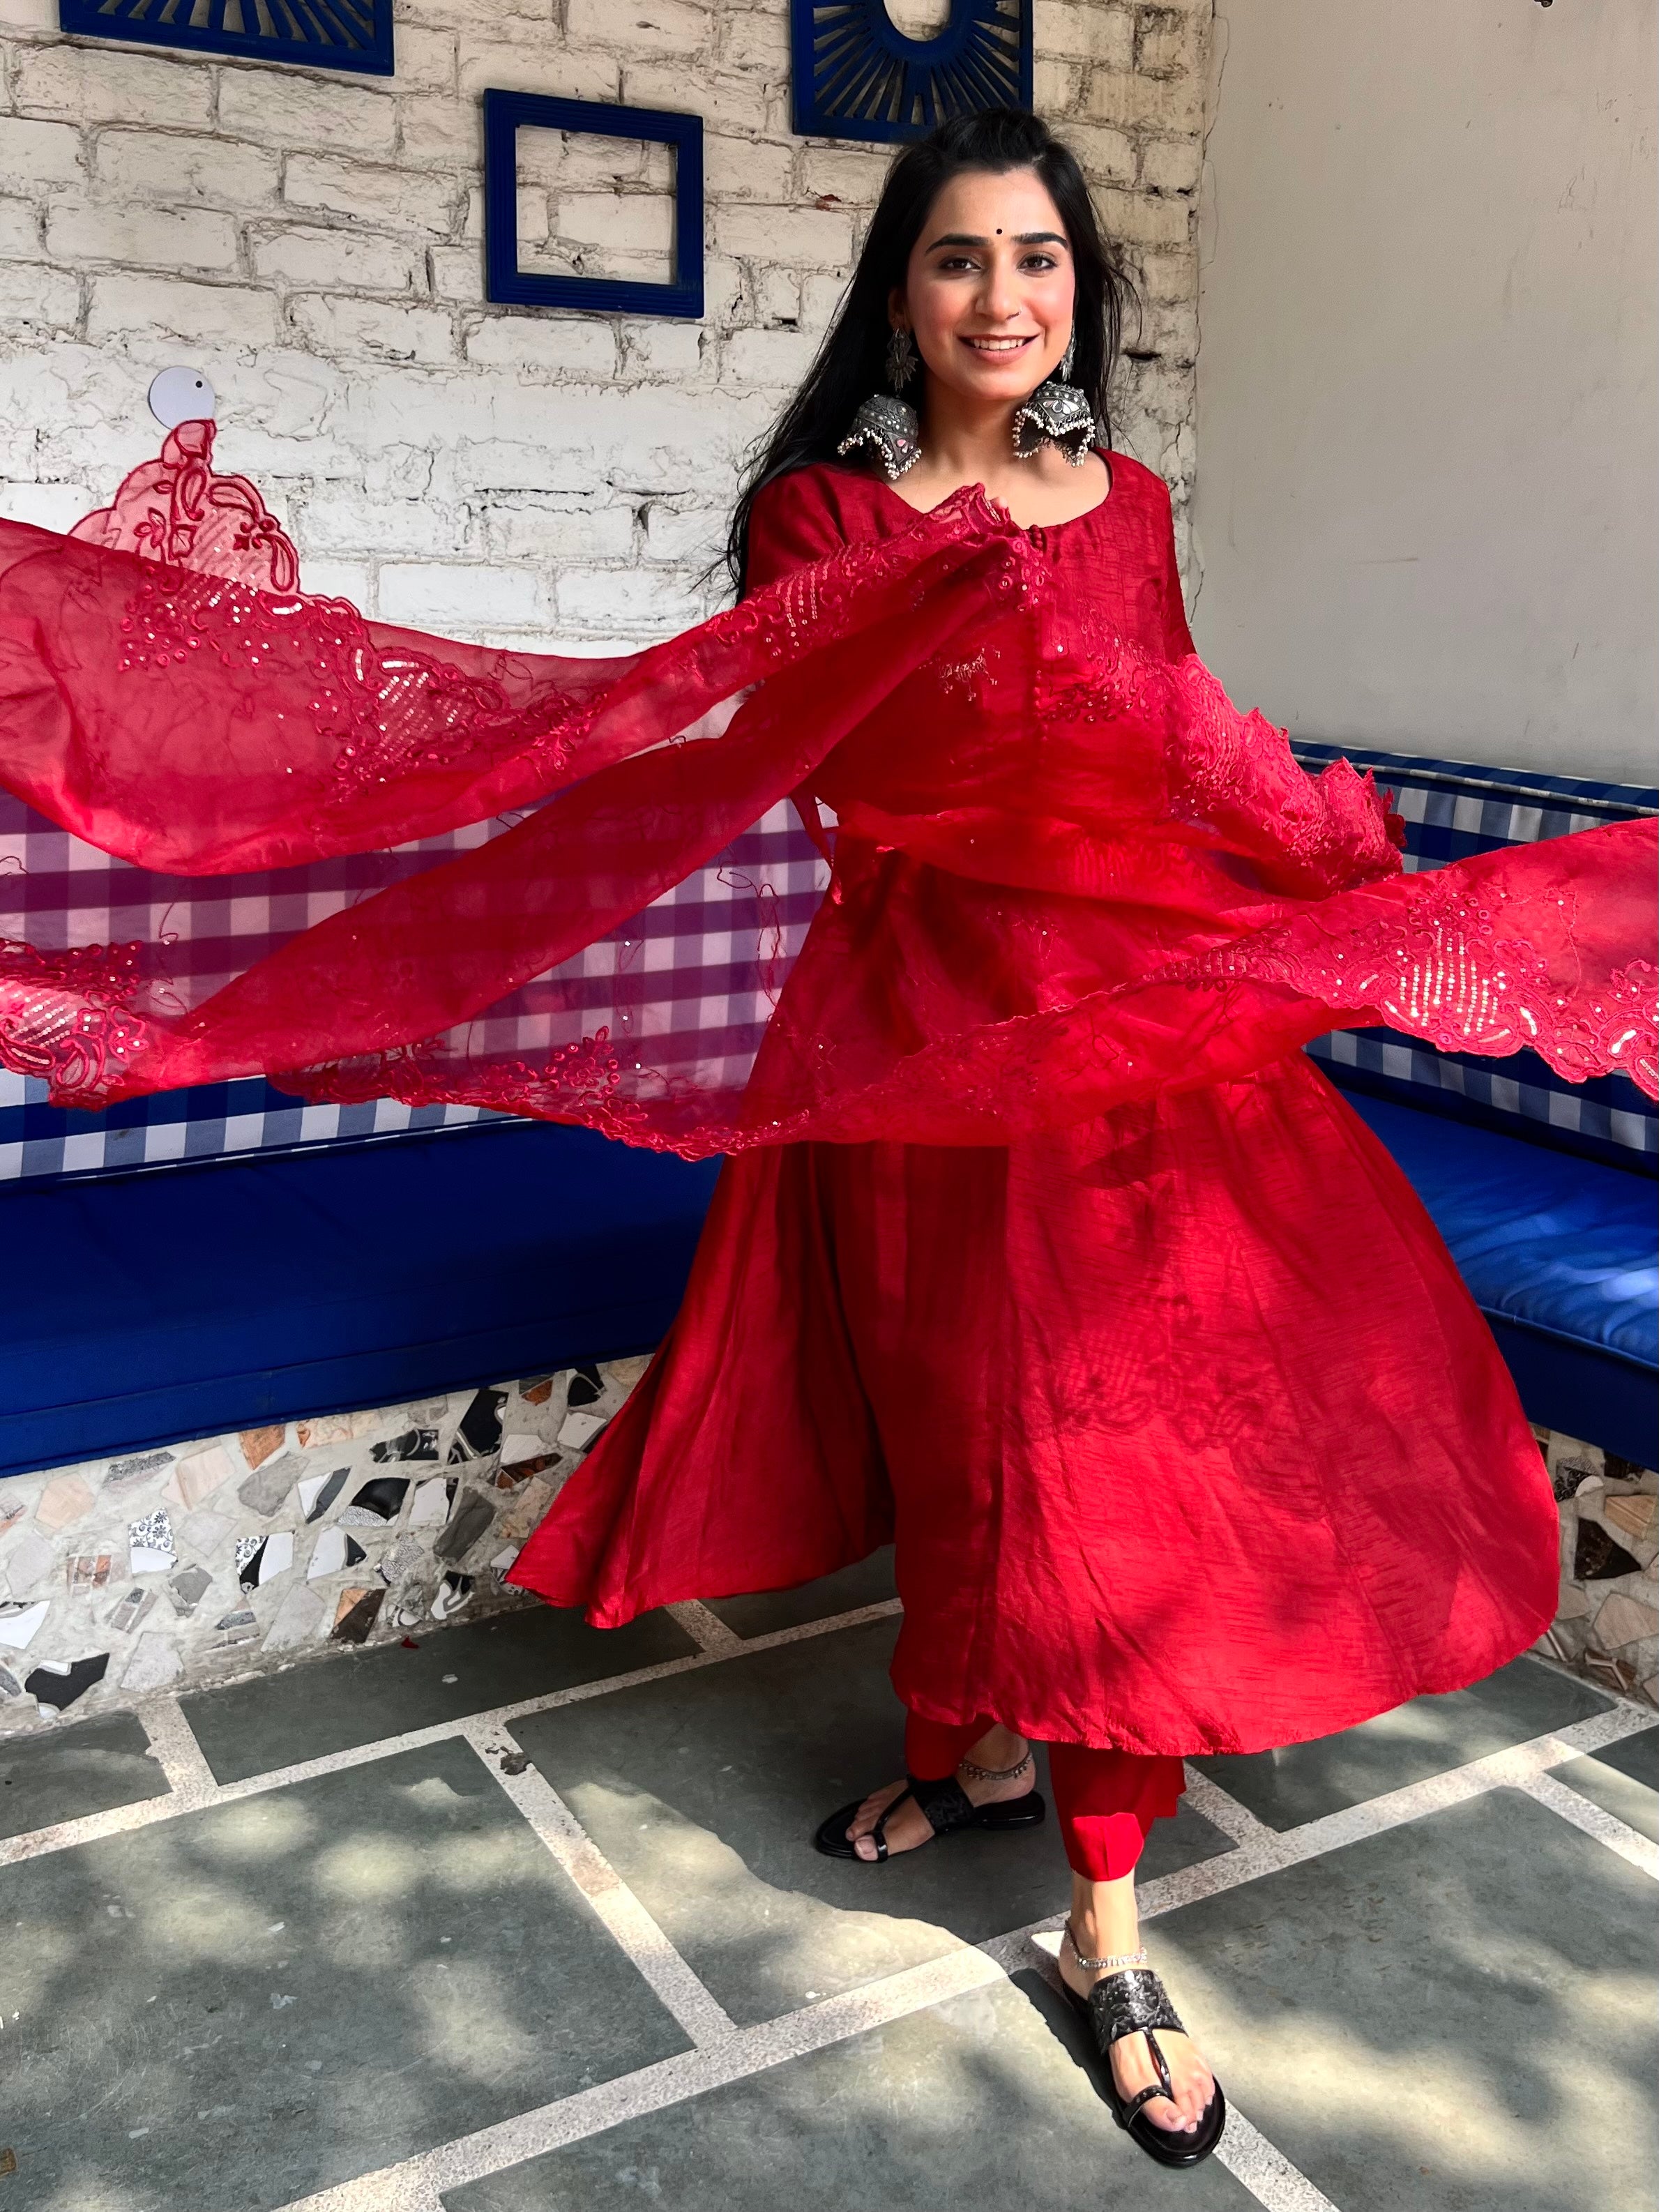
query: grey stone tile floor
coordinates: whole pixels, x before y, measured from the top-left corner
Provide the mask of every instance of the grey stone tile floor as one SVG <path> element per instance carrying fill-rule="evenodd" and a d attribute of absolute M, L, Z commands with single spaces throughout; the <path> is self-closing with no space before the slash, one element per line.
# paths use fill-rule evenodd
<path fill-rule="evenodd" d="M 1256 1754 L 1200 1759 L 1196 1765 L 1268 1826 L 1282 1831 L 1446 1771 L 1601 1711 L 1605 1701 L 1595 1689 L 1576 1678 L 1522 1658 L 1464 1692 L 1415 1700 L 1337 1735 Z"/>
<path fill-rule="evenodd" d="M 1141 1873 L 1149 1943 L 1235 2106 L 1222 2152 L 1194 2174 L 1161 2172 L 1113 2127 L 1097 2062 L 1051 1980 L 1066 1876 L 1054 1826 L 1015 1838 L 959 1837 L 873 1869 L 823 1859 L 810 1843 L 818 1819 L 896 1770 L 902 1717 L 884 1674 L 896 1624 L 890 1561 L 881 1557 L 813 1587 L 681 1607 L 602 1637 L 568 1616 L 532 1610 L 0 1743 L 0 2212 L 534 2212 L 639 2204 L 667 2212 L 942 2212 L 1188 2205 L 1201 2212 L 1659 2212 L 1651 1925 L 1659 1864 L 1659 1721 L 1531 1658 L 1455 1697 L 1423 1699 L 1333 1739 L 1252 1759 L 1195 1761 L 1181 1816 L 1155 1831 Z"/>
<path fill-rule="evenodd" d="M 514 1729 L 520 1745 L 732 2019 L 747 2026 L 1036 1921 L 1054 1909 L 1060 1845 L 1049 1836 L 958 1837 L 947 1847 L 902 1855 L 875 1869 L 821 1856 L 811 1838 L 824 1814 L 902 1771 L 897 1711 L 886 1672 L 896 1623 L 885 1620 L 772 1648 L 717 1672 L 677 1674 L 527 1718 Z M 1154 1830 L 1146 1864 L 1161 1874 L 1234 1847 L 1228 1837 L 1185 1805 L 1179 1818 Z"/>
<path fill-rule="evenodd" d="M 823 1617 L 826 1609 L 836 1613 L 893 1600 L 896 1596 L 891 1547 L 879 1550 L 867 1559 L 811 1584 L 786 1589 L 712 1601 L 708 1608 L 738 1636 L 748 1638 L 765 1635 Z"/>
<path fill-rule="evenodd" d="M 597 1680 L 693 1653 L 696 1644 L 672 1620 L 659 1613 L 609 1633 L 589 1629 L 576 1615 L 545 1608 L 452 1626 L 446 1633 L 330 1656 L 327 1696 L 316 1696 L 320 1679 L 308 1665 L 181 1699 L 192 1731 L 217 1781 L 230 1782 L 472 1714 L 551 1690 Z"/>
<path fill-rule="evenodd" d="M 1031 2212 L 1076 2212 L 1081 2208 L 1182 2207 L 1195 2212 L 1251 2212 L 1256 2200 L 1226 2169 L 1212 2161 L 1192 2174 L 1170 2173 L 1123 2154 L 1066 2016 L 1039 1975 L 1026 1971 L 674 2108 L 659 2111 L 447 2195 L 448 2212 L 570 2212 L 613 2203 L 722 2206 L 729 2212 L 777 2212 L 783 2205 L 845 2208 L 845 2212 L 885 2212 L 891 2207 L 1004 2207 Z"/>
<path fill-rule="evenodd" d="M 135 1714 L 118 1714 L 81 1722 L 30 1738 L 0 1739 L 0 1837 L 16 1837 L 52 1824 L 168 1794 L 167 1778 L 150 1754 L 149 1735 Z"/>

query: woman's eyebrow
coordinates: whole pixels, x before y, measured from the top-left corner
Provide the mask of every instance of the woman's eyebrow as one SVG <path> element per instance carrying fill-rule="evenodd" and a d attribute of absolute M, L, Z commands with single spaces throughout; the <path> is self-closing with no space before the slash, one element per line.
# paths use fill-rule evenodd
<path fill-rule="evenodd" d="M 983 247 L 990 242 L 982 235 L 963 234 L 945 234 L 930 242 L 924 251 L 930 252 L 946 246 Z M 1062 234 L 1045 231 L 1015 234 L 1012 242 L 1022 245 L 1049 243 L 1067 246 L 1070 243 Z"/>

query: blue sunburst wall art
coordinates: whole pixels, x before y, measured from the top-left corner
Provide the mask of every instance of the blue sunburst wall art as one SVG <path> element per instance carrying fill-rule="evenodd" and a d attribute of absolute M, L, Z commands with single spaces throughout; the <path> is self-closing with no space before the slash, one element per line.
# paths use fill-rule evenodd
<path fill-rule="evenodd" d="M 947 25 L 929 39 L 916 40 L 898 30 L 881 0 L 792 0 L 793 125 L 797 134 L 887 142 L 917 138 L 951 116 L 999 106 L 1030 106 L 1032 94 L 1032 0 L 951 0 Z"/>
<path fill-rule="evenodd" d="M 78 37 L 128 41 L 187 51 L 379 75 L 393 74 L 393 0 L 58 0 L 60 29 Z"/>

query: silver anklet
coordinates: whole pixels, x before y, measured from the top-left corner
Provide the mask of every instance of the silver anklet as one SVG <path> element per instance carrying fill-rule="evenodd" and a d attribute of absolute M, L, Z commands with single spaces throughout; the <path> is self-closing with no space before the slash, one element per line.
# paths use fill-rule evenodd
<path fill-rule="evenodd" d="M 1082 1954 L 1068 1918 L 1064 1931 L 1073 1948 L 1075 1961 L 1084 1971 L 1091 1972 L 1111 1972 L 1142 1966 L 1146 1964 L 1148 1954 L 1144 1946 L 1128 1954 L 1111 1954 L 1099 1958 L 1088 1957 Z"/>
<path fill-rule="evenodd" d="M 958 1771 L 966 1775 L 970 1778 L 984 1782 L 1003 1782 L 1015 1778 L 1034 1764 L 1034 1756 L 1029 1747 L 1026 1753 L 1016 1765 L 1000 1770 L 990 1769 L 966 1758 L 958 1762 Z"/>

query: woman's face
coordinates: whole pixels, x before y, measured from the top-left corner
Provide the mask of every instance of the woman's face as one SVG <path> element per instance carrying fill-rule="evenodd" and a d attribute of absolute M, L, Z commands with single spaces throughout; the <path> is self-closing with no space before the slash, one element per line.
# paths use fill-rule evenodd
<path fill-rule="evenodd" d="M 889 307 L 896 322 L 908 323 L 927 371 L 950 390 L 983 404 L 1015 404 L 1033 391 L 1060 363 L 1071 334 L 1076 282 L 1070 246 L 1058 210 L 1035 170 L 1022 168 L 1001 173 L 962 172 L 939 191 L 910 255 L 904 289 L 892 294 Z"/>

